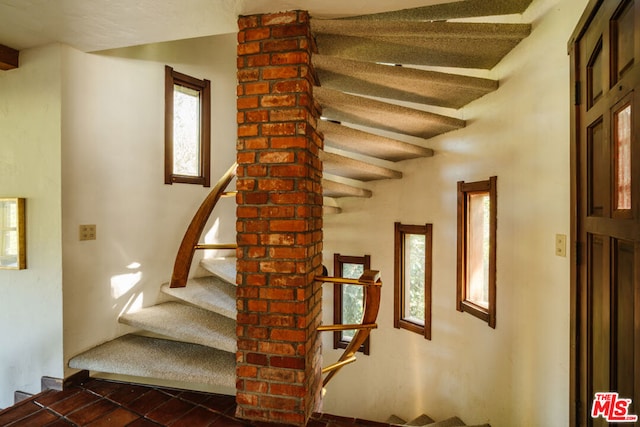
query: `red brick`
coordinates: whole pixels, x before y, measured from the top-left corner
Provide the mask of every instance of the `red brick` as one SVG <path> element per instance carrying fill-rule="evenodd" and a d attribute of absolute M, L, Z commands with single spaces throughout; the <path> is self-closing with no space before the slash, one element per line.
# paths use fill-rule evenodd
<path fill-rule="evenodd" d="M 259 70 L 255 69 L 244 69 L 239 71 L 238 71 L 237 75 L 238 77 L 238 81 L 242 83 L 243 82 L 255 81 L 259 79 L 260 75 L 260 74 Z"/>
<path fill-rule="evenodd" d="M 269 250 L 269 257 L 276 259 L 303 259 L 308 256 L 306 248 L 302 247 L 270 247 Z"/>
<path fill-rule="evenodd" d="M 269 120 L 272 122 L 285 122 L 305 120 L 307 119 L 308 114 L 306 110 L 301 108 L 288 108 L 290 109 L 275 110 L 269 111 Z M 295 128 L 294 130 L 288 134 L 294 134 Z"/>
<path fill-rule="evenodd" d="M 269 227 L 269 225 L 268 221 L 264 220 L 245 220 L 244 223 L 244 231 L 247 232 L 264 232 L 268 231 Z"/>
<path fill-rule="evenodd" d="M 270 308 L 270 312 L 273 313 L 296 314 L 304 314 L 306 311 L 306 307 L 304 303 L 298 302 L 271 302 Z"/>
<path fill-rule="evenodd" d="M 306 393 L 305 387 L 299 385 L 283 384 L 274 383 L 269 385 L 269 392 L 273 394 L 278 395 L 294 397 L 304 397 Z M 304 369 L 304 363 L 302 363 L 302 367 L 296 367 L 296 369 Z M 294 360 L 304 360 L 302 359 L 298 358 Z"/>
<path fill-rule="evenodd" d="M 239 365 L 236 369 L 236 374 L 238 377 L 253 378 L 257 377 L 257 368 L 255 367 L 243 365 Z"/>
<path fill-rule="evenodd" d="M 267 382 L 261 381 L 245 381 L 244 384 L 244 390 L 248 392 L 253 392 L 262 394 L 267 392 L 269 387 Z"/>
<path fill-rule="evenodd" d="M 286 273 L 290 273 L 295 272 L 295 263 L 286 261 L 261 261 L 260 264 L 260 271 L 266 273 L 271 272 Z"/>
<path fill-rule="evenodd" d="M 248 301 L 248 308 L 250 311 L 257 312 L 265 312 L 268 310 L 268 306 L 267 301 L 257 300 L 252 300 Z"/>
<path fill-rule="evenodd" d="M 262 44 L 262 52 L 279 52 L 290 51 L 298 49 L 299 44 L 297 39 L 281 39 L 277 40 L 273 40 L 265 41 Z"/>
<path fill-rule="evenodd" d="M 247 313 L 238 313 L 236 319 L 238 323 L 247 324 L 251 325 L 252 324 L 259 324 L 259 319 L 257 314 Z"/>
<path fill-rule="evenodd" d="M 293 383 L 296 379 L 295 371 L 286 369 L 278 368 L 271 368 L 263 367 L 258 369 L 258 378 L 263 379 L 269 381 L 269 380 L 274 381 Z"/>
<path fill-rule="evenodd" d="M 263 95 L 260 100 L 260 105 L 264 107 L 272 107 L 295 106 L 297 103 L 297 97 L 294 95 Z"/>
<path fill-rule="evenodd" d="M 237 48 L 237 53 L 240 57 L 241 56 L 259 53 L 261 51 L 261 47 L 259 42 L 252 42 L 254 43 L 249 43 L 239 44 Z"/>
<path fill-rule="evenodd" d="M 294 123 L 264 123 L 261 127 L 262 134 L 265 136 L 273 136 L 292 135 L 296 135 L 296 127 Z"/>
<path fill-rule="evenodd" d="M 308 174 L 308 169 L 303 165 L 283 165 L 281 166 L 277 165 L 273 165 L 270 170 L 270 177 L 306 177 Z"/>
<path fill-rule="evenodd" d="M 259 324 L 263 326 L 271 326 L 288 327 L 292 327 L 297 326 L 298 322 L 297 323 L 296 317 L 289 315 L 276 315 L 266 314 L 259 317 Z M 272 355 L 272 361 L 274 358 Z M 286 367 L 285 365 L 280 367 Z"/>
<path fill-rule="evenodd" d="M 265 341 L 259 343 L 259 351 L 264 352 L 269 354 L 286 355 L 296 355 L 296 348 L 290 343 L 277 343 Z"/>
<path fill-rule="evenodd" d="M 238 20 L 238 24 L 239 30 L 243 30 L 247 28 L 257 27 L 258 25 L 258 17 L 255 15 L 251 16 L 244 16 L 239 18 Z"/>
<path fill-rule="evenodd" d="M 265 275 L 261 274 L 250 274 L 246 276 L 245 284 L 249 286 L 262 286 L 266 285 L 266 279 Z"/>
<path fill-rule="evenodd" d="M 270 179 L 260 179 L 258 182 L 258 189 L 262 191 L 290 191 L 294 189 L 294 180 Z M 269 194 L 269 199 L 273 199 L 273 198 L 276 193 L 271 193 L 273 194 Z"/>
<path fill-rule="evenodd" d="M 269 147 L 269 138 L 257 137 L 255 138 L 248 138 L 244 139 L 244 149 L 249 150 L 258 150 L 265 149 Z"/>
<path fill-rule="evenodd" d="M 271 220 L 270 223 L 269 230 L 279 232 L 295 232 L 306 231 L 308 227 L 306 220 Z"/>
<path fill-rule="evenodd" d="M 269 330 L 267 328 L 261 327 L 248 327 L 247 330 L 247 337 L 254 339 L 260 340 L 264 340 L 268 338 L 269 334 Z"/>
<path fill-rule="evenodd" d="M 291 152 L 283 151 L 269 151 L 265 152 L 260 152 L 260 163 L 291 163 L 296 160 L 295 153 Z"/>
<path fill-rule="evenodd" d="M 255 153 L 251 152 L 239 152 L 241 153 L 237 153 L 237 162 L 240 164 L 255 163 Z"/>
<path fill-rule="evenodd" d="M 261 122 L 265 122 L 269 121 L 269 112 L 265 110 L 256 110 L 252 111 L 249 111 L 245 113 L 246 121 L 252 123 Z M 260 140 L 266 142 L 267 140 L 263 138 L 263 139 Z"/>
<path fill-rule="evenodd" d="M 304 23 L 289 25 L 285 26 L 275 27 L 272 30 L 272 38 L 280 38 L 300 36 L 304 36 L 309 34 L 309 26 Z M 299 40 L 305 40 L 304 38 Z"/>
<path fill-rule="evenodd" d="M 255 246 L 253 247 L 249 247 L 246 256 L 251 259 L 260 258 L 264 258 L 266 254 L 266 248 L 263 246 Z"/>
<path fill-rule="evenodd" d="M 298 22 L 298 13 L 295 11 L 291 11 L 287 12 L 283 12 L 271 14 L 263 15 L 261 22 L 263 26 L 281 25 L 288 24 L 294 24 Z"/>
<path fill-rule="evenodd" d="M 307 138 L 301 136 L 299 137 L 271 137 L 271 147 L 275 149 L 300 148 L 306 148 L 308 143 Z"/>
<path fill-rule="evenodd" d="M 279 66 L 277 67 L 267 67 L 262 70 L 262 77 L 264 80 L 287 79 L 301 76 L 299 67 L 295 66 Z M 270 62 L 267 58 L 267 64 L 262 65 L 266 65 Z"/>
<path fill-rule="evenodd" d="M 238 110 L 249 109 L 257 108 L 259 105 L 259 99 L 256 95 L 251 97 L 246 97 L 238 98 L 237 101 L 237 106 Z"/>
<path fill-rule="evenodd" d="M 275 367 L 285 368 L 292 369 L 304 369 L 306 365 L 304 358 L 298 357 L 271 356 L 270 361 L 270 366 Z"/>
<path fill-rule="evenodd" d="M 275 53 L 271 55 L 270 64 L 273 65 L 281 65 L 304 64 L 310 64 L 310 57 L 309 53 L 302 51 L 295 51 L 297 52 L 279 53 Z M 249 49 L 250 50 L 254 49 L 251 46 Z"/>
<path fill-rule="evenodd" d="M 271 31 L 269 28 L 259 27 L 261 28 L 248 29 L 244 31 L 245 35 L 245 41 L 253 41 L 266 39 L 270 37 Z"/>
<path fill-rule="evenodd" d="M 262 67 L 266 66 L 270 64 L 270 54 L 257 54 L 255 55 L 251 55 L 246 57 L 246 66 L 250 68 L 258 67 Z"/>
<path fill-rule="evenodd" d="M 260 398 L 260 407 L 263 408 L 277 409 L 281 411 L 291 411 L 299 409 L 299 404 L 300 400 L 298 399 L 279 397 L 274 397 L 266 395 L 262 395 Z"/>
<path fill-rule="evenodd" d="M 295 295 L 294 289 L 270 288 L 261 288 L 259 294 L 259 298 L 266 300 L 293 300 Z"/>
<path fill-rule="evenodd" d="M 254 218 L 258 217 L 258 208 L 254 207 L 238 206 L 236 210 L 236 216 L 239 218 Z"/>
<path fill-rule="evenodd" d="M 271 233 L 266 235 L 260 235 L 260 243 L 267 245 L 291 245 L 295 243 L 295 237 L 293 234 L 281 233 Z"/>
<path fill-rule="evenodd" d="M 266 204 L 268 201 L 269 197 L 269 193 L 267 192 L 255 192 L 244 195 L 244 202 L 247 204 L 253 205 L 260 204 Z"/>
<path fill-rule="evenodd" d="M 307 195 L 303 193 L 285 193 L 283 194 L 275 193 L 270 195 L 270 202 L 277 204 L 297 204 L 306 203 L 307 199 Z"/>
<path fill-rule="evenodd" d="M 271 331 L 270 338 L 271 340 L 280 341 L 303 342 L 307 339 L 307 335 L 306 331 L 302 330 L 278 329 L 274 329 Z"/>
<path fill-rule="evenodd" d="M 248 95 L 265 94 L 270 92 L 269 83 L 265 82 L 257 82 L 253 83 L 243 83 L 244 89 L 244 94 Z"/>
<path fill-rule="evenodd" d="M 258 365 L 267 366 L 268 362 L 268 358 L 265 354 L 259 353 L 247 353 L 245 357 L 246 362 L 250 364 Z"/>
<path fill-rule="evenodd" d="M 243 298 L 250 298 L 255 299 L 259 298 L 259 289 L 258 289 L 254 287 L 242 286 L 244 287 L 239 287 L 236 292 L 236 296 L 238 299 Z"/>
<path fill-rule="evenodd" d="M 256 395 L 240 392 L 239 391 L 236 395 L 236 402 L 239 404 L 247 404 L 255 406 L 258 404 L 258 396 Z"/>
<path fill-rule="evenodd" d="M 295 213 L 295 208 L 292 206 L 266 206 L 260 208 L 259 213 L 260 217 L 277 218 L 286 218 L 293 217 Z"/>
<path fill-rule="evenodd" d="M 295 80 L 290 80 L 280 81 L 274 84 L 273 89 L 273 93 L 282 93 L 299 92 L 303 92 L 307 93 L 311 90 L 311 86 L 306 79 L 297 79 Z"/>

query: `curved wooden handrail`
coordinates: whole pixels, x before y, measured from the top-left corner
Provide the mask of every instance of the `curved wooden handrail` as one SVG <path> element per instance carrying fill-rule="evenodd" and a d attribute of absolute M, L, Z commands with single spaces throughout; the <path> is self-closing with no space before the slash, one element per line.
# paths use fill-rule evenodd
<path fill-rule="evenodd" d="M 322 369 L 322 373 L 327 375 L 323 381 L 324 387 L 342 367 L 356 360 L 356 352 L 368 337 L 372 329 L 377 327 L 376 321 L 380 304 L 382 282 L 378 271 L 368 270 L 358 279 L 348 279 L 319 276 L 316 279 L 323 282 L 364 286 L 364 311 L 361 324 L 351 325 L 333 325 L 321 326 L 318 331 L 346 330 L 352 329 L 357 331 L 336 363 Z"/>
<path fill-rule="evenodd" d="M 194 216 L 184 236 L 178 251 L 174 265 L 170 286 L 172 288 L 185 287 L 187 282 L 190 268 L 193 260 L 193 256 L 205 226 L 214 208 L 218 201 L 224 194 L 227 187 L 236 174 L 237 165 L 235 162 L 213 188 L 201 205 Z"/>

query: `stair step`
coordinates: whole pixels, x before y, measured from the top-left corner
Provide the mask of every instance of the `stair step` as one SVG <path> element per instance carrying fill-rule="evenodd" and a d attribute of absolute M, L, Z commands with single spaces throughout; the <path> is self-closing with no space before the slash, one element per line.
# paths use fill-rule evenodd
<path fill-rule="evenodd" d="M 313 62 L 322 86 L 341 91 L 371 96 L 458 109 L 472 101 L 498 88 L 498 82 L 493 80 L 432 71 L 426 71 L 413 68 L 385 65 L 368 62 L 337 58 L 325 55 L 314 55 Z"/>
<path fill-rule="evenodd" d="M 229 387 L 235 387 L 235 354 L 200 345 L 129 334 L 98 346 L 72 358 L 68 364 L 72 368 L 115 374 L 203 384 L 208 384 Z"/>
<path fill-rule="evenodd" d="M 120 316 L 118 322 L 190 343 L 198 344 L 234 353 L 237 349 L 236 342 L 236 324 L 234 320 L 216 313 L 196 307 L 176 302 L 167 302 Z"/>
<path fill-rule="evenodd" d="M 341 208 L 337 206 L 333 206 L 323 205 L 323 215 L 329 215 L 338 214 L 342 212 L 342 210 Z"/>
<path fill-rule="evenodd" d="M 384 179 L 398 179 L 402 178 L 402 173 L 394 170 L 374 165 L 347 157 L 332 153 L 321 151 L 320 158 L 323 163 L 323 171 L 332 174 L 352 179 L 363 181 L 368 181 Z"/>
<path fill-rule="evenodd" d="M 401 425 L 405 424 L 406 420 L 394 414 L 390 415 L 385 421 L 385 423 L 392 424 Z"/>
<path fill-rule="evenodd" d="M 463 120 L 406 107 L 348 94 L 338 91 L 321 87 L 314 87 L 314 95 L 323 108 L 323 116 L 332 120 L 357 124 L 427 139 L 437 135 L 464 127 L 465 123 Z"/>
<path fill-rule="evenodd" d="M 224 258 L 205 258 L 201 260 L 200 265 L 205 269 L 223 280 L 235 285 L 236 283 L 236 276 L 237 272 L 236 265 L 236 257 L 226 257 Z"/>
<path fill-rule="evenodd" d="M 318 125 L 318 130 L 324 134 L 324 141 L 326 146 L 336 148 L 377 158 L 393 162 L 416 158 L 433 156 L 433 150 L 420 146 L 354 129 L 346 126 L 325 120 L 321 120 Z"/>
<path fill-rule="evenodd" d="M 445 420 L 437 422 L 434 422 L 430 424 L 427 424 L 423 427 L 462 427 L 467 425 L 459 418 L 457 417 L 452 417 Z"/>
<path fill-rule="evenodd" d="M 370 190 L 353 186 L 346 184 L 333 181 L 326 179 L 322 179 L 323 192 L 323 196 L 328 197 L 336 198 L 345 197 L 361 197 L 368 198 L 372 197 L 372 193 Z"/>
<path fill-rule="evenodd" d="M 421 414 L 421 415 L 405 423 L 406 426 L 424 426 L 435 422 L 432 418 L 425 414 Z"/>
<path fill-rule="evenodd" d="M 523 13 L 533 0 L 466 0 L 402 10 L 345 18 L 345 20 L 355 19 L 362 20 L 383 20 L 406 21 L 437 21 L 463 18 L 492 16 Z"/>
<path fill-rule="evenodd" d="M 205 309 L 222 315 L 235 320 L 237 312 L 236 303 L 236 286 L 233 285 L 215 276 L 206 276 L 208 277 L 195 278 L 189 279 L 185 288 L 170 288 L 168 283 L 162 286 L 162 292 L 173 297 Z"/>
<path fill-rule="evenodd" d="M 312 26 L 320 54 L 350 59 L 373 62 L 469 68 L 491 69 L 523 39 L 529 35 L 532 27 L 528 24 L 503 24 L 448 22 L 419 22 L 352 20 L 323 20 L 313 19 Z"/>

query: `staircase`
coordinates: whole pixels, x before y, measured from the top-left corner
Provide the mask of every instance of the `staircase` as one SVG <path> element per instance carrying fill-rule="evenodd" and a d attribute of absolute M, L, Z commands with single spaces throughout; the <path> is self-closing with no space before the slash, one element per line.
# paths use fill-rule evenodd
<path fill-rule="evenodd" d="M 71 359 L 69 363 L 70 367 L 98 372 L 129 376 L 143 383 L 151 378 L 180 383 L 182 387 L 217 391 L 233 394 L 235 390 L 236 314 L 236 286 L 228 281 L 229 272 L 235 269 L 235 257 L 201 263 L 213 275 L 189 280 L 185 288 L 170 288 L 168 283 L 161 287 L 160 303 L 133 313 L 123 314 L 118 322 L 137 328 L 140 332 L 123 336 L 98 346 Z"/>
<path fill-rule="evenodd" d="M 323 181 L 326 214 L 341 212 L 336 199 L 344 197 L 372 197 L 372 192 L 365 184 L 377 180 L 403 178 L 395 163 L 405 160 L 433 156 L 428 139 L 463 128 L 466 124 L 457 110 L 478 98 L 498 89 L 498 81 L 466 75 L 466 69 L 491 69 L 532 30 L 529 24 L 450 22 L 446 20 L 522 13 L 532 0 L 467 0 L 454 3 L 338 20 L 313 19 L 311 24 L 319 52 L 313 59 L 320 85 L 314 88 L 315 98 L 323 108 L 324 119 L 317 125 L 324 135 L 325 151 L 320 154 L 326 175 Z M 73 368 L 128 376 L 143 382 L 162 380 L 176 382 L 186 388 L 196 388 L 233 394 L 236 386 L 236 316 L 235 259 L 204 260 L 201 265 L 211 276 L 187 279 L 194 249 L 217 249 L 197 243 L 209 215 L 222 193 L 205 201 L 194 219 L 198 223 L 187 231 L 183 245 L 191 253 L 178 256 L 171 283 L 161 287 L 159 303 L 136 312 L 122 315 L 118 321 L 140 330 L 98 346 L 72 358 L 68 365 Z M 371 274 L 367 280 L 358 284 L 371 287 L 379 305 L 379 281 Z M 329 375 L 356 359 L 354 353 L 348 350 Z M 458 419 L 454 419 L 428 425 L 437 427 L 465 425 Z M 366 334 L 375 326 L 375 315 L 361 325 Z M 228 173 L 223 179 L 225 188 L 231 178 Z M 448 67 L 445 71 L 433 67 Z"/>
<path fill-rule="evenodd" d="M 325 176 L 323 182 L 325 204 L 331 207 L 331 212 L 341 212 L 337 199 L 344 197 L 372 197 L 372 192 L 365 184 L 371 181 L 403 178 L 396 163 L 404 160 L 434 156 L 434 152 L 428 147 L 430 138 L 465 127 L 467 123 L 460 117 L 459 108 L 499 88 L 498 81 L 472 76 L 468 69 L 490 70 L 523 39 L 529 35 L 532 27 L 528 24 L 496 23 L 478 23 L 479 18 L 522 13 L 532 0 L 467 0 L 438 5 L 335 20 L 313 19 L 311 24 L 319 52 L 313 59 L 320 85 L 314 88 L 314 95 L 322 107 L 324 120 L 320 122 L 319 129 L 324 133 L 325 151 L 322 157 Z M 473 22 L 459 22 L 473 17 Z"/>

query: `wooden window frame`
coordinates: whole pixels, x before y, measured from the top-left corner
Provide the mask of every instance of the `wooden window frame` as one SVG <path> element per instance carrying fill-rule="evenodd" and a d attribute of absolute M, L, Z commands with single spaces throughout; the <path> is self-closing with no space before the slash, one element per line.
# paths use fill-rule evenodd
<path fill-rule="evenodd" d="M 490 327 L 495 329 L 496 325 L 496 263 L 497 257 L 496 245 L 497 223 L 497 177 L 493 176 L 489 180 L 467 183 L 463 181 L 458 182 L 457 229 L 457 294 L 456 307 L 458 311 L 468 313 L 488 323 Z M 488 286 L 488 308 L 484 308 L 467 299 L 466 293 L 467 261 L 468 211 L 468 204 L 469 194 L 488 193 L 490 201 L 489 263 Z"/>
<path fill-rule="evenodd" d="M 364 270 L 370 270 L 370 255 L 358 256 L 347 256 L 336 253 L 334 256 L 334 277 L 342 277 L 342 264 L 359 264 L 363 265 Z M 342 316 L 343 301 L 342 296 L 342 284 L 334 284 L 334 324 L 342 324 L 343 321 Z M 333 349 L 345 348 L 349 345 L 349 340 L 344 340 L 342 336 L 342 331 L 334 331 L 333 338 Z M 366 355 L 370 355 L 370 335 L 358 350 Z"/>
<path fill-rule="evenodd" d="M 210 188 L 210 164 L 211 150 L 210 135 L 211 129 L 210 125 L 211 119 L 210 80 L 200 80 L 176 71 L 171 66 L 165 66 L 165 165 L 164 170 L 165 184 L 182 183 L 195 184 Z M 173 124 L 174 110 L 173 105 L 174 85 L 184 86 L 200 93 L 200 154 L 199 164 L 200 172 L 199 176 L 189 176 L 176 174 L 172 171 L 174 167 L 173 150 Z"/>
<path fill-rule="evenodd" d="M 418 225 L 408 225 L 397 222 L 394 225 L 394 327 L 398 329 L 405 329 L 418 334 L 423 335 L 425 339 L 431 340 L 431 331 L 432 267 L 432 224 Z M 424 303 L 425 313 L 424 326 L 403 318 L 404 311 L 405 275 L 405 264 L 404 243 L 406 234 L 419 234 L 425 236 L 425 299 Z"/>

